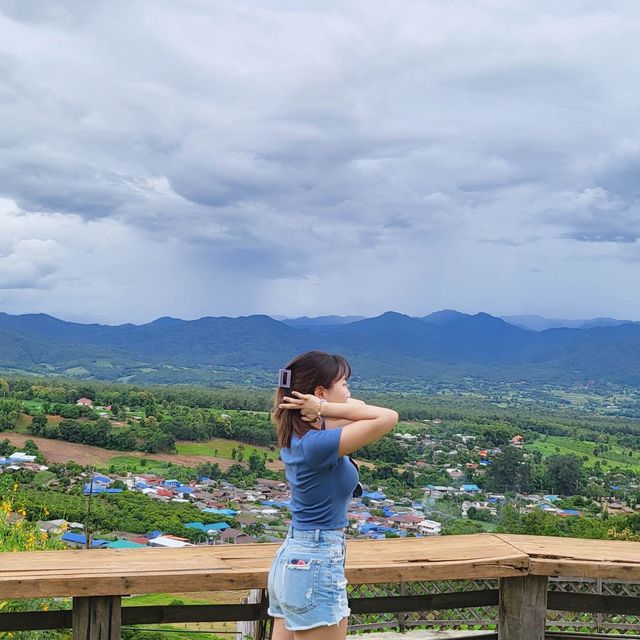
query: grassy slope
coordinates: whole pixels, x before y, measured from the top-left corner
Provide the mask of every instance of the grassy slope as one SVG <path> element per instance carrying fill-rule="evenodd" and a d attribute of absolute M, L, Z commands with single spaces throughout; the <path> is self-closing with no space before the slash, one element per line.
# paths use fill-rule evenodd
<path fill-rule="evenodd" d="M 232 459 L 232 450 L 235 448 L 237 452 L 239 447 L 244 443 L 235 440 L 217 439 L 213 439 L 205 442 L 177 442 L 177 450 L 179 454 L 192 455 L 214 456 L 214 453 L 217 448 L 216 457 Z M 244 459 L 247 460 L 252 451 L 256 451 L 260 456 L 265 451 L 269 457 L 278 458 L 278 451 L 271 451 L 266 447 L 255 446 L 244 444 Z"/>
<path fill-rule="evenodd" d="M 573 438 L 561 436 L 547 436 L 546 440 L 538 440 L 524 446 L 525 451 L 539 451 L 545 456 L 572 454 L 581 457 L 585 456 L 589 459 L 585 460 L 586 466 L 593 466 L 598 459 L 604 468 L 618 467 L 625 469 L 637 471 L 640 464 L 637 452 L 635 457 L 629 457 L 627 451 L 617 445 L 609 444 L 610 450 L 605 452 L 598 456 L 593 456 L 593 451 L 596 446 L 594 442 L 577 440 Z"/>

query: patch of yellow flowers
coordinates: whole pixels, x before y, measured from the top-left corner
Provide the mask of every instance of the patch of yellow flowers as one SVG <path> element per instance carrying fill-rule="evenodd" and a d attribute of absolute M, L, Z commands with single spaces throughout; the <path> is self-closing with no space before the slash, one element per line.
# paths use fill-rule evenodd
<path fill-rule="evenodd" d="M 19 485 L 15 482 L 10 496 L 4 496 L 0 504 L 0 552 L 35 551 L 41 550 L 64 549 L 64 546 L 57 537 L 52 537 L 46 532 L 40 530 L 36 522 L 27 521 L 27 510 L 21 503 L 18 493 Z M 54 601 L 48 600 L 21 600 L 19 601 L 0 601 L 0 612 L 37 610 L 48 611 Z M 9 638 L 20 640 L 32 637 L 58 638 L 65 634 L 54 632 L 0 632 L 0 639 Z M 49 513 L 45 506 L 42 511 L 44 518 L 48 517 Z M 57 603 L 56 609 L 64 603 Z"/>
<path fill-rule="evenodd" d="M 26 508 L 21 502 L 18 494 L 19 484 L 14 482 L 11 494 L 3 497 L 0 503 L 0 552 L 13 551 L 31 551 L 40 550 L 63 549 L 64 545 L 57 539 L 51 537 L 45 532 L 40 530 L 37 523 L 28 521 Z M 42 513 L 45 519 L 49 513 L 45 506 Z"/>
<path fill-rule="evenodd" d="M 627 527 L 623 529 L 619 530 L 612 528 L 608 530 L 608 534 L 610 538 L 615 540 L 632 541 L 640 541 L 640 533 L 636 533 L 631 529 Z"/>

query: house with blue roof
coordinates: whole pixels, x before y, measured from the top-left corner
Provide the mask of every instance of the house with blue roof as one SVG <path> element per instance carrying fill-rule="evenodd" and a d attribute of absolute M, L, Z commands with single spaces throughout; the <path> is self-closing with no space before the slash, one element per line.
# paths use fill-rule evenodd
<path fill-rule="evenodd" d="M 480 487 L 479 487 L 475 484 L 463 484 L 461 488 L 461 492 L 466 493 L 473 494 L 480 493 L 481 491 Z"/>
<path fill-rule="evenodd" d="M 114 488 L 106 486 L 101 484 L 97 484 L 85 483 L 83 487 L 83 491 L 84 495 L 95 494 L 109 494 L 122 493 L 124 489 L 120 488 Z"/>
<path fill-rule="evenodd" d="M 86 547 L 87 541 L 86 536 L 83 534 L 69 532 L 65 532 L 61 537 L 62 540 L 70 546 L 75 547 Z M 108 541 L 100 539 L 93 539 L 91 542 L 91 548 L 101 548 L 107 545 Z"/>
<path fill-rule="evenodd" d="M 549 513 L 553 513 L 557 514 L 561 513 L 561 510 L 560 510 L 552 504 L 547 502 L 540 502 L 535 506 L 539 509 L 545 512 Z"/>
<path fill-rule="evenodd" d="M 185 485 L 180 485 L 174 489 L 178 493 L 189 494 L 189 495 L 194 493 L 195 489 L 189 486 Z"/>
<path fill-rule="evenodd" d="M 266 506 L 280 508 L 289 508 L 290 506 L 290 500 L 284 501 L 269 500 L 265 500 L 260 503 Z"/>
<path fill-rule="evenodd" d="M 378 540 L 381 539 L 385 539 L 386 536 L 383 533 L 375 531 L 370 531 L 366 534 L 369 538 Z"/>
<path fill-rule="evenodd" d="M 231 528 L 229 524 L 225 522 L 217 523 L 204 524 L 200 522 L 191 522 L 184 524 L 184 527 L 190 529 L 196 529 L 201 531 L 205 533 L 209 531 L 223 531 L 227 529 Z"/>
<path fill-rule="evenodd" d="M 386 495 L 378 491 L 371 492 L 367 491 L 364 491 L 362 495 L 363 498 L 368 498 L 372 500 L 384 500 L 386 499 Z"/>
<path fill-rule="evenodd" d="M 108 542 L 105 546 L 105 548 L 114 549 L 122 549 L 141 548 L 145 548 L 145 545 L 131 541 L 122 539 L 117 539 L 119 540 Z"/>
<path fill-rule="evenodd" d="M 221 509 L 208 507 L 203 509 L 202 508 L 202 512 L 212 514 L 230 516 L 234 516 L 238 514 L 237 510 L 225 508 Z"/>

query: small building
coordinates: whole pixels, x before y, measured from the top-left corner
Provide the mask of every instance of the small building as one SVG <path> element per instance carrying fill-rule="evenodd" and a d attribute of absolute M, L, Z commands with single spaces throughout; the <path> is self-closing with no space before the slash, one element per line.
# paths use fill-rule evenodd
<path fill-rule="evenodd" d="M 169 535 L 159 535 L 149 540 L 148 545 L 152 547 L 173 548 L 178 548 L 190 546 L 194 546 L 187 539 Z"/>
<path fill-rule="evenodd" d="M 441 534 L 442 525 L 439 522 L 427 519 L 420 521 L 417 527 L 418 531 L 421 535 L 430 536 L 436 536 Z"/>
<path fill-rule="evenodd" d="M 69 546 L 75 548 L 86 548 L 87 542 L 86 536 L 84 534 L 69 532 L 65 532 L 61 537 L 62 541 L 66 543 Z M 108 544 L 108 541 L 99 539 L 91 539 L 91 548 L 101 548 Z"/>
<path fill-rule="evenodd" d="M 76 405 L 79 405 L 89 407 L 93 407 L 93 402 L 91 399 L 85 397 L 79 398 L 76 403 Z"/>
<path fill-rule="evenodd" d="M 27 454 L 23 452 L 14 452 L 7 458 L 13 462 L 20 462 L 27 463 L 34 462 L 37 456 Z"/>
<path fill-rule="evenodd" d="M 253 537 L 238 529 L 228 528 L 221 533 L 219 537 L 221 541 L 229 543 L 240 544 L 245 544 L 257 542 Z"/>
<path fill-rule="evenodd" d="M 103 548 L 116 549 L 144 548 L 147 545 L 139 543 L 129 540 L 119 539 L 115 541 L 108 542 Z"/>
<path fill-rule="evenodd" d="M 408 514 L 396 514 L 388 517 L 387 521 L 396 525 L 402 529 L 409 530 L 417 530 L 419 523 L 423 521 L 423 517 L 407 513 Z"/>
<path fill-rule="evenodd" d="M 481 491 L 480 487 L 479 487 L 475 484 L 463 484 L 461 488 L 461 492 L 463 493 L 474 494 L 480 493 Z"/>

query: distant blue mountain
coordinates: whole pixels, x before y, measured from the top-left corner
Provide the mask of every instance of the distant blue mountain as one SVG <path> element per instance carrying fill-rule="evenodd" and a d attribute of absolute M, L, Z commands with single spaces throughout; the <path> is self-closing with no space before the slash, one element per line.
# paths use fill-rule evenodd
<path fill-rule="evenodd" d="M 466 317 L 470 317 L 469 314 L 462 313 L 454 310 L 441 310 L 420 318 L 423 321 L 433 325 L 442 326 L 456 320 Z"/>
<path fill-rule="evenodd" d="M 515 325 L 485 313 L 467 314 L 447 309 L 419 319 L 391 311 L 373 318 L 328 316 L 320 318 L 279 321 L 263 314 L 237 318 L 206 317 L 190 321 L 164 317 L 143 325 L 126 324 L 115 326 L 66 322 L 45 314 L 16 316 L 0 313 L 0 369 L 140 382 L 198 382 L 270 384 L 275 371 L 296 354 L 312 348 L 344 353 L 353 363 L 357 377 L 384 384 L 399 384 L 402 380 L 454 382 L 466 377 L 496 381 L 525 380 L 537 383 L 567 384 L 591 381 L 640 384 L 640 323 L 619 322 L 602 326 L 586 320 L 584 328 L 553 328 L 533 330 Z"/>
<path fill-rule="evenodd" d="M 517 315 L 515 316 L 502 316 L 502 319 L 515 326 L 536 331 L 542 331 L 552 328 L 585 328 L 615 326 L 632 322 L 628 320 L 620 320 L 606 317 L 602 318 L 575 320 L 546 318 L 538 315 Z"/>
<path fill-rule="evenodd" d="M 282 318 L 281 320 L 283 323 L 293 327 L 312 327 L 327 326 L 347 324 L 365 319 L 365 316 L 348 316 L 329 315 L 325 316 L 311 317 L 304 316 L 296 318 Z M 273 319 L 281 319 L 277 317 Z"/>

